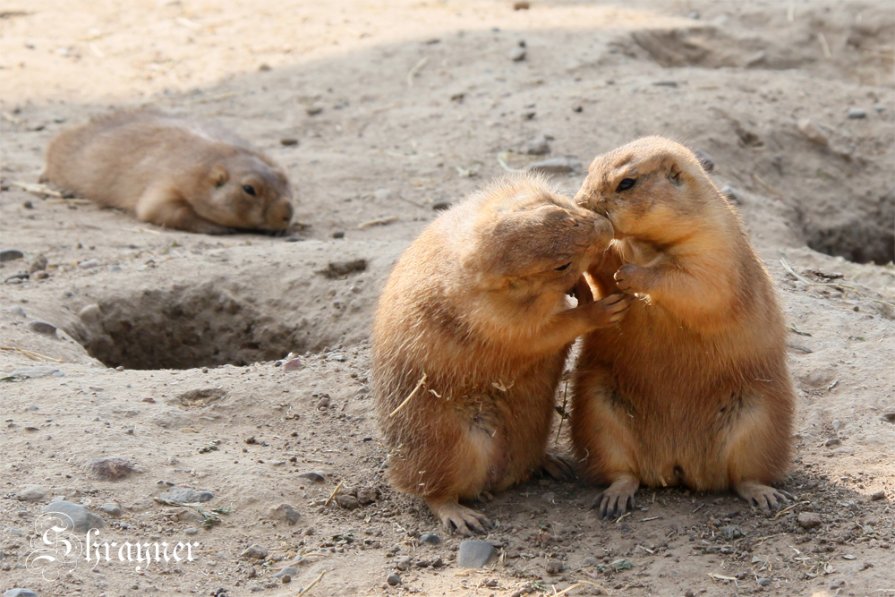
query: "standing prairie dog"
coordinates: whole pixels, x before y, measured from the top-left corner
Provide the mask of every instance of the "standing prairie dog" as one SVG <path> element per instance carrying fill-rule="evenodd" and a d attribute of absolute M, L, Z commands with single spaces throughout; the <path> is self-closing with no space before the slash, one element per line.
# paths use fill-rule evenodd
<path fill-rule="evenodd" d="M 599 499 L 601 516 L 614 516 L 631 507 L 638 486 L 683 485 L 696 490 L 735 490 L 742 498 L 764 510 L 777 509 L 790 495 L 769 486 L 782 478 L 790 459 L 794 396 L 785 360 L 785 325 L 769 276 L 750 246 L 737 214 L 715 187 L 691 151 L 668 139 L 648 136 L 594 159 L 575 202 L 609 218 L 616 234 L 607 253 L 588 271 L 598 296 L 620 291 L 639 297 L 618 327 L 596 330 L 586 337 L 577 367 L 571 423 L 573 446 L 586 474 L 593 482 L 610 484 Z"/>
<path fill-rule="evenodd" d="M 528 478 L 537 468 L 558 469 L 562 462 L 545 452 L 558 386 L 569 346 L 577 336 L 620 320 L 628 302 L 620 295 L 570 308 L 566 294 L 578 284 L 587 266 L 613 235 L 607 219 L 573 204 L 570 199 L 556 195 L 539 177 L 521 176 L 498 182 L 460 203 L 434 220 L 401 256 L 390 276 L 379 302 L 373 333 L 373 378 L 379 419 L 390 453 L 390 481 L 401 491 L 420 496 L 448 529 L 455 528 L 461 533 L 482 532 L 489 522 L 481 513 L 459 504 L 460 499 L 473 499 L 487 491 L 499 491 Z"/>
<path fill-rule="evenodd" d="M 239 229 L 281 231 L 287 228 L 292 217 L 291 190 L 287 177 L 276 163 L 240 138 L 222 129 L 148 111 L 123 111 L 97 118 L 84 125 L 63 131 L 52 140 L 47 151 L 47 164 L 42 179 L 104 205 L 125 209 L 134 213 L 140 220 L 166 227 L 193 232 L 215 234 Z"/>

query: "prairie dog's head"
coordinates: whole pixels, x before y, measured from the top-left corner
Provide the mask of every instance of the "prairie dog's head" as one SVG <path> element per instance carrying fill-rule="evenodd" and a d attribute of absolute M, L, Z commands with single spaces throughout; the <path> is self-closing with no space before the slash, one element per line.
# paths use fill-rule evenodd
<path fill-rule="evenodd" d="M 508 297 L 519 301 L 556 300 L 572 288 L 599 252 L 605 249 L 613 234 L 608 220 L 593 212 L 577 206 L 568 198 L 555 193 L 542 178 L 527 175 L 503 180 L 482 191 L 473 201 L 475 212 L 470 234 L 463 250 L 461 266 L 473 275 L 479 290 L 505 292 Z"/>
<path fill-rule="evenodd" d="M 196 201 L 193 206 L 199 215 L 218 224 L 234 228 L 271 231 L 282 231 L 288 228 L 293 214 L 291 186 L 286 176 L 276 165 L 252 153 L 240 151 L 219 160 L 212 165 L 207 177 L 208 191 L 207 201 Z"/>
<path fill-rule="evenodd" d="M 612 223 L 617 237 L 637 237 L 659 242 L 672 242 L 687 235 L 713 212 L 714 206 L 723 206 L 723 201 L 696 156 L 686 147 L 668 139 L 654 136 L 642 138 L 595 158 L 589 168 L 588 174 L 574 201 L 579 205 L 607 216 Z"/>

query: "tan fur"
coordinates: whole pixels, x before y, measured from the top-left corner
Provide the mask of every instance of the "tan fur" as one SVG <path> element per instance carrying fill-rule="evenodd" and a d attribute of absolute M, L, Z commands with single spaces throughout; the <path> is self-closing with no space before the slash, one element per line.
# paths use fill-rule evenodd
<path fill-rule="evenodd" d="M 399 259 L 381 296 L 374 326 L 373 375 L 379 418 L 390 452 L 390 477 L 397 489 L 423 497 L 445 525 L 465 533 L 481 529 L 484 516 L 457 503 L 459 499 L 473 499 L 484 491 L 501 490 L 524 480 L 545 463 L 545 447 L 553 413 L 555 394 L 570 343 L 578 336 L 619 319 L 627 304 L 621 296 L 569 309 L 566 294 L 576 284 L 598 250 L 605 247 L 612 234 L 607 220 L 555 194 L 541 179 L 525 176 L 500 182 L 456 205 L 429 225 Z"/>
<path fill-rule="evenodd" d="M 639 296 L 620 325 L 590 333 L 585 340 L 576 375 L 571 426 L 574 447 L 588 477 L 594 482 L 613 484 L 601 498 L 601 514 L 612 515 L 626 508 L 639 482 L 649 486 L 683 485 L 698 490 L 734 489 L 747 500 L 766 509 L 778 506 L 785 496 L 766 485 L 780 480 L 790 460 L 794 396 L 785 360 L 785 326 L 769 277 L 751 247 L 736 213 L 718 191 L 691 152 L 674 141 L 650 136 L 596 158 L 575 202 L 610 218 L 617 237 L 589 273 L 598 295 L 621 291 Z M 626 177 L 637 181 L 630 190 L 617 190 Z"/>
<path fill-rule="evenodd" d="M 134 213 L 140 220 L 171 228 L 204 233 L 221 233 L 236 229 L 279 231 L 287 229 L 292 216 L 291 191 L 287 177 L 278 165 L 238 137 L 222 129 L 148 111 L 114 113 L 62 132 L 51 141 L 47 153 L 47 164 L 42 179 L 104 205 L 125 209 Z M 247 184 L 255 191 L 254 196 L 244 190 Z"/>

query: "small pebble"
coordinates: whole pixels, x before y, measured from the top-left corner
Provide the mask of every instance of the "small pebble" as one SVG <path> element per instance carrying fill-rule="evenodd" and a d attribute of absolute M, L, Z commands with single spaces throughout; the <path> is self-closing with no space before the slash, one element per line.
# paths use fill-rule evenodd
<path fill-rule="evenodd" d="M 291 566 L 287 566 L 275 574 L 274 575 L 275 578 L 290 577 L 296 577 L 298 574 L 298 568 Z"/>
<path fill-rule="evenodd" d="M 524 153 L 531 155 L 544 155 L 550 153 L 550 146 L 548 138 L 544 135 L 540 135 L 528 141 L 523 149 Z"/>
<path fill-rule="evenodd" d="M 0 263 L 3 263 L 20 259 L 24 258 L 24 253 L 17 249 L 0 249 Z"/>
<path fill-rule="evenodd" d="M 513 3 L 513 11 L 525 10 L 529 10 L 530 6 L 530 1 L 521 0 Z"/>
<path fill-rule="evenodd" d="M 765 587 L 769 586 L 771 583 L 771 579 L 765 577 L 761 577 L 757 579 L 757 582 L 760 586 Z"/>
<path fill-rule="evenodd" d="M 268 519 L 285 522 L 290 525 L 295 525 L 299 520 L 300 514 L 291 504 L 283 503 L 278 505 L 270 507 L 268 511 Z"/>
<path fill-rule="evenodd" d="M 100 264 L 99 260 L 95 259 L 88 259 L 82 261 L 78 264 L 80 268 L 85 269 L 97 268 Z"/>
<path fill-rule="evenodd" d="M 820 526 L 822 521 L 819 514 L 812 512 L 800 512 L 797 517 L 797 523 L 803 528 L 809 530 Z"/>
<path fill-rule="evenodd" d="M 345 232 L 343 231 L 334 231 L 331 235 L 333 239 L 341 239 L 345 237 Z"/>
<path fill-rule="evenodd" d="M 867 114 L 866 110 L 856 107 L 852 107 L 848 109 L 847 116 L 850 119 L 866 119 Z"/>
<path fill-rule="evenodd" d="M 547 561 L 546 570 L 547 574 L 554 575 L 560 574 L 564 571 L 565 567 L 562 561 L 552 558 Z"/>
<path fill-rule="evenodd" d="M 694 154 L 697 158 L 700 164 L 706 172 L 713 172 L 715 168 L 715 164 L 713 159 L 710 154 L 700 149 L 695 149 Z"/>
<path fill-rule="evenodd" d="M 89 461 L 87 468 L 94 477 L 101 480 L 119 480 L 127 477 L 134 473 L 136 469 L 135 465 L 130 460 L 120 457 L 103 457 Z"/>
<path fill-rule="evenodd" d="M 3 597 L 38 597 L 38 594 L 34 591 L 30 589 L 26 588 L 15 588 L 7 590 L 3 593 Z"/>
<path fill-rule="evenodd" d="M 102 504 L 99 508 L 100 511 L 114 517 L 119 517 L 122 512 L 120 505 L 113 502 Z"/>
<path fill-rule="evenodd" d="M 306 113 L 310 116 L 314 116 L 318 115 L 323 112 L 323 107 L 319 105 L 312 105 L 307 107 L 306 108 Z"/>
<path fill-rule="evenodd" d="M 884 500 L 886 495 L 885 491 L 881 490 L 874 493 L 870 496 L 871 501 L 879 501 Z"/>
<path fill-rule="evenodd" d="M 431 207 L 435 211 L 442 211 L 446 210 L 450 208 L 452 204 L 449 202 L 443 201 L 433 203 Z"/>
<path fill-rule="evenodd" d="M 379 497 L 379 491 L 374 487 L 362 487 L 357 490 L 357 498 L 360 505 L 368 505 L 377 501 Z"/>
<path fill-rule="evenodd" d="M 166 492 L 159 496 L 160 498 L 177 503 L 201 503 L 209 501 L 214 497 L 213 492 L 206 490 L 197 490 L 190 488 L 176 486 L 171 488 Z"/>
<path fill-rule="evenodd" d="M 721 528 L 720 531 L 723 538 L 727 540 L 731 540 L 743 537 L 744 535 L 743 531 L 737 526 L 733 525 L 728 525 Z"/>
<path fill-rule="evenodd" d="M 525 60 L 527 55 L 526 48 L 522 47 L 516 47 L 509 53 L 509 58 L 514 62 L 520 62 Z"/>
<path fill-rule="evenodd" d="M 797 123 L 797 127 L 804 137 L 815 144 L 825 146 L 829 145 L 829 139 L 826 133 L 816 124 L 811 120 L 807 118 L 802 118 Z"/>
<path fill-rule="evenodd" d="M 335 501 L 341 508 L 348 510 L 353 510 L 359 507 L 360 503 L 357 497 L 349 494 L 340 494 L 336 496 Z"/>
<path fill-rule="evenodd" d="M 48 265 L 48 260 L 46 256 L 40 254 L 35 257 L 31 262 L 29 268 L 29 273 L 34 273 L 45 270 Z"/>
<path fill-rule="evenodd" d="M 46 496 L 47 490 L 41 486 L 37 485 L 27 485 L 16 493 L 16 499 L 20 500 L 20 501 L 35 502 L 43 500 Z"/>
<path fill-rule="evenodd" d="M 55 522 L 74 532 L 86 533 L 89 529 L 100 528 L 105 526 L 103 519 L 87 510 L 83 505 L 77 504 L 64 500 L 59 500 L 51 503 L 43 508 L 44 514 L 62 514 Z"/>
<path fill-rule="evenodd" d="M 57 329 L 56 326 L 48 322 L 40 320 L 36 320 L 29 322 L 28 326 L 31 331 L 41 334 L 55 337 Z"/>
<path fill-rule="evenodd" d="M 402 556 L 395 559 L 395 566 L 398 570 L 403 571 L 410 569 L 412 562 L 412 558 L 408 556 Z"/>
<path fill-rule="evenodd" d="M 488 564 L 496 554 L 496 550 L 492 544 L 482 540 L 468 539 L 460 542 L 457 559 L 458 566 L 462 568 L 481 568 Z"/>
<path fill-rule="evenodd" d="M 429 532 L 420 535 L 419 540 L 420 544 L 433 545 L 439 545 L 442 541 L 439 535 Z"/>
<path fill-rule="evenodd" d="M 388 575 L 387 579 L 387 583 L 391 586 L 396 586 L 401 584 L 401 578 L 397 573 L 393 573 Z"/>
<path fill-rule="evenodd" d="M 281 145 L 286 146 L 297 146 L 299 143 L 298 139 L 294 138 L 282 138 L 280 141 Z"/>
<path fill-rule="evenodd" d="M 245 549 L 240 555 L 240 559 L 251 560 L 264 560 L 268 555 L 268 551 L 264 548 L 257 544 L 253 544 Z"/>
<path fill-rule="evenodd" d="M 316 483 L 320 483 L 325 481 L 325 477 L 324 473 L 317 471 L 308 471 L 299 474 L 299 478 L 304 478 Z"/>

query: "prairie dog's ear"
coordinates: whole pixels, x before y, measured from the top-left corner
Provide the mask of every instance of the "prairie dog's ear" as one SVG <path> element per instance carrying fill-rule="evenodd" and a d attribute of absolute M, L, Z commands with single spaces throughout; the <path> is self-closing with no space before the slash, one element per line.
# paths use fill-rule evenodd
<path fill-rule="evenodd" d="M 221 187 L 229 180 L 229 174 L 226 168 L 223 165 L 217 164 L 212 167 L 210 174 L 210 180 L 215 187 Z"/>
<path fill-rule="evenodd" d="M 702 150 L 696 149 L 693 153 L 699 163 L 704 170 L 708 173 L 713 172 L 714 168 L 714 162 L 712 158 L 706 153 Z"/>
<path fill-rule="evenodd" d="M 682 171 L 680 166 L 674 158 L 668 158 L 665 168 L 666 176 L 673 186 L 679 186 L 682 184 L 681 175 Z"/>

